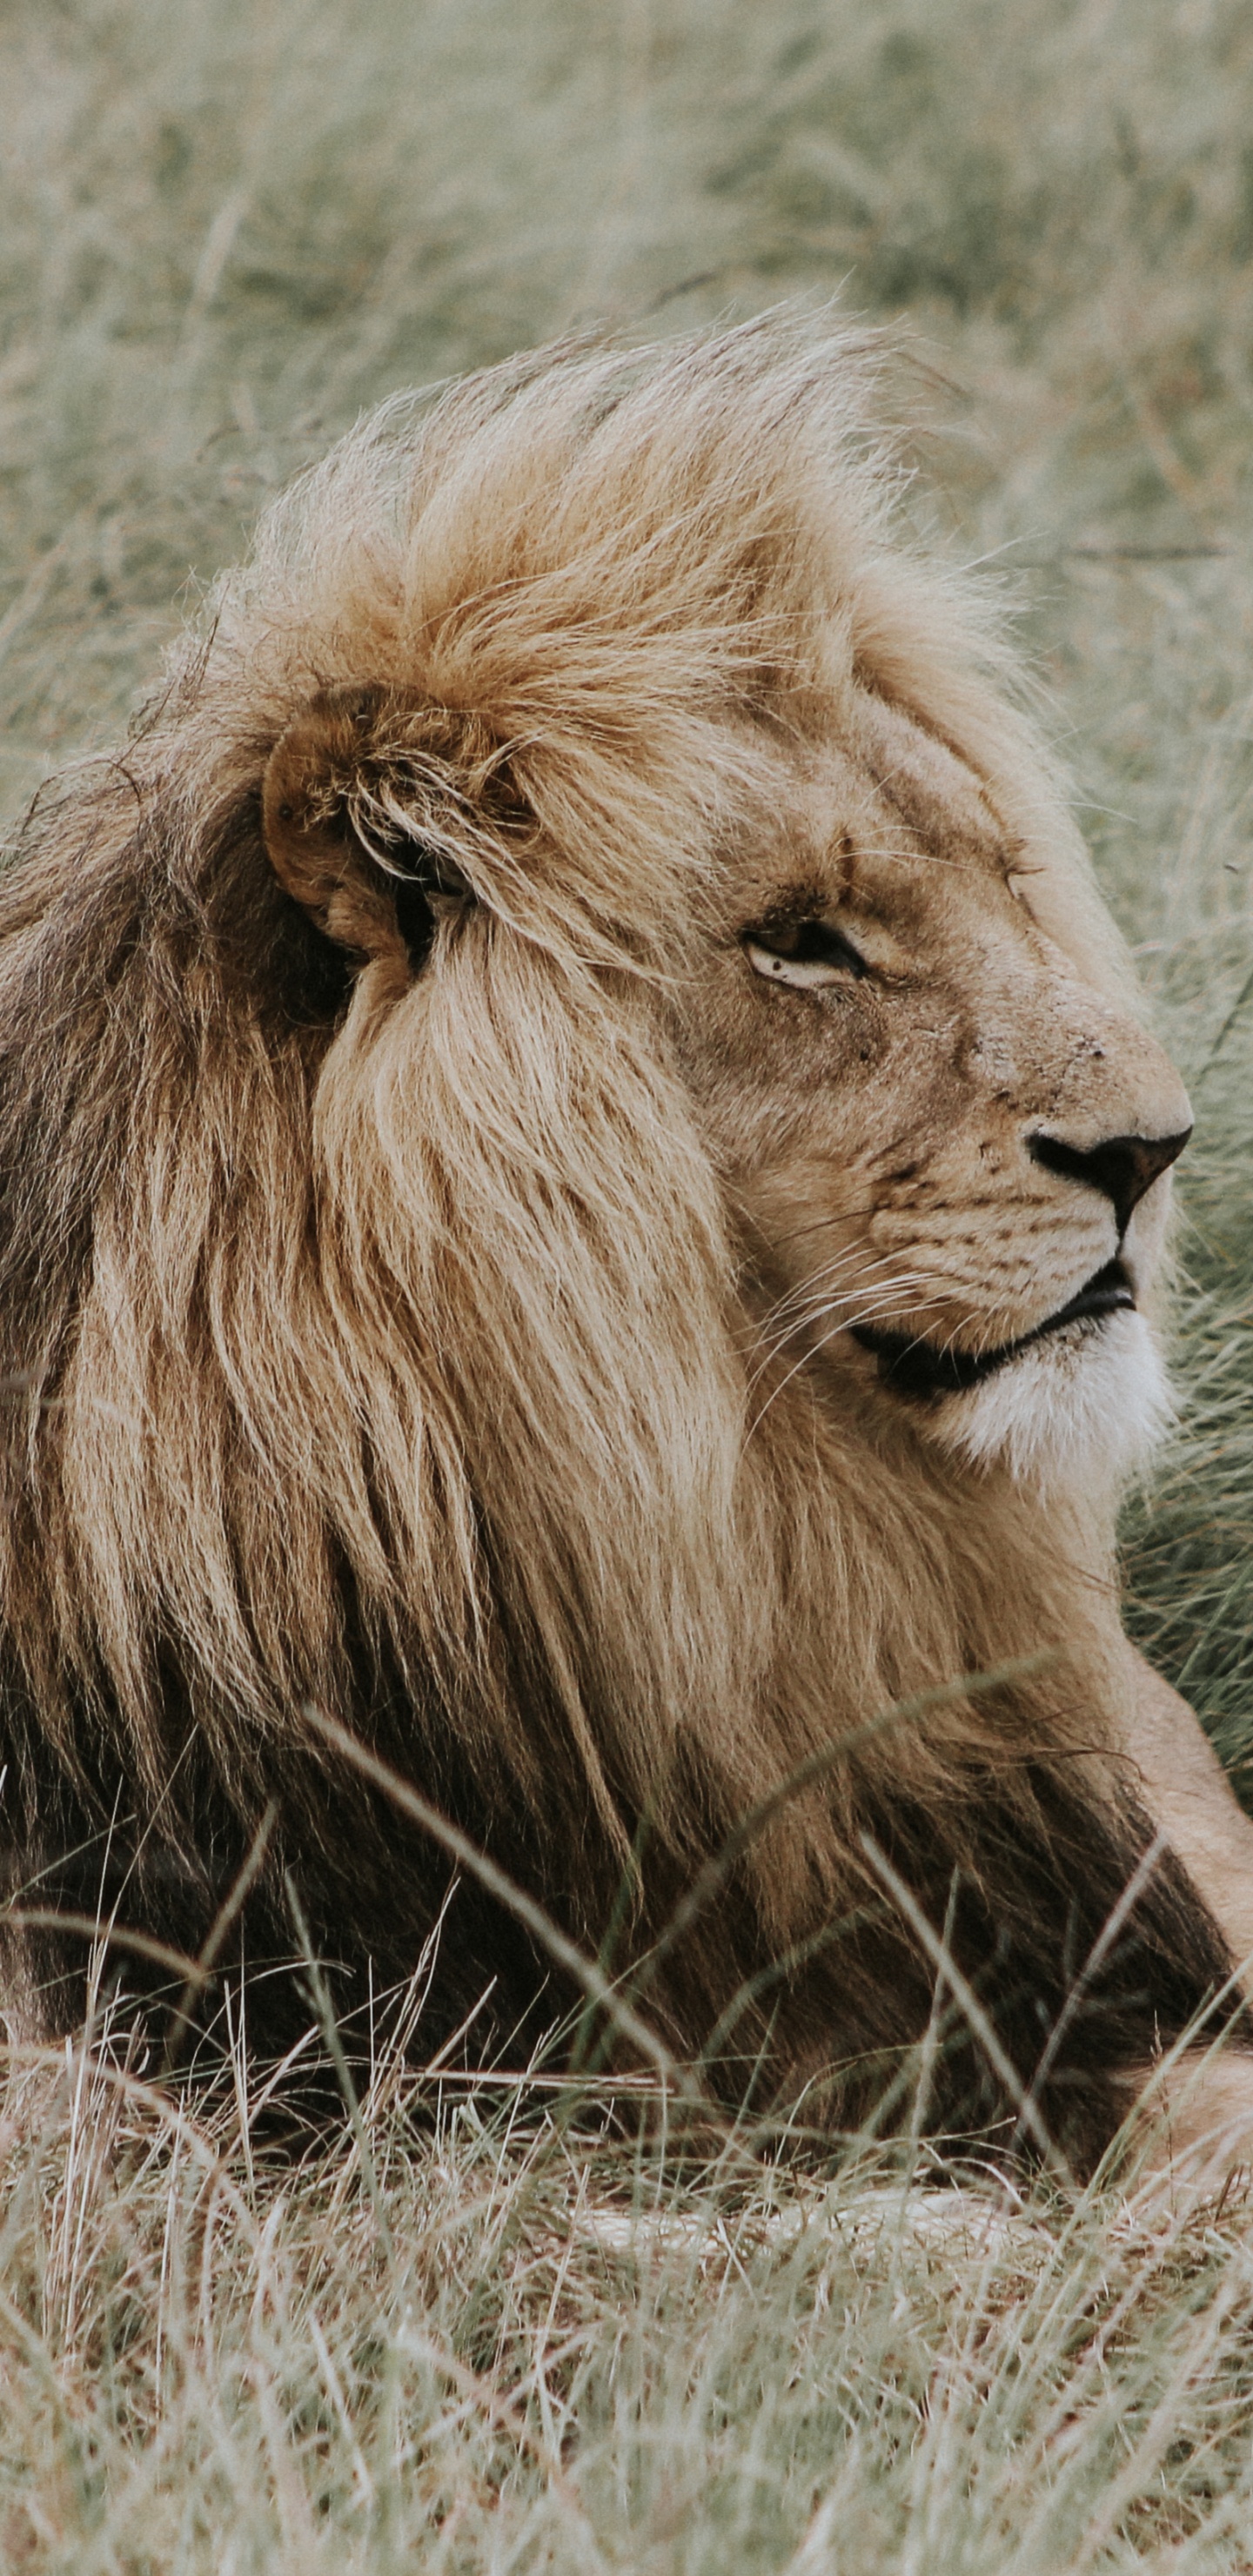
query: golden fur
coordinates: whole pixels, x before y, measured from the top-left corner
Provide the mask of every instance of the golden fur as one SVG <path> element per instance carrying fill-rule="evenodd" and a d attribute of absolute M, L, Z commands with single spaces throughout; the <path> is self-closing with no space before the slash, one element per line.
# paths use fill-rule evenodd
<path fill-rule="evenodd" d="M 804 1759 L 903 1698 L 1027 1657 L 1032 1670 L 862 1737 L 767 1820 L 642 1991 L 674 2046 L 712 2049 L 728 2088 L 830 2078 L 821 2116 L 851 2118 L 910 2066 L 932 2003 L 934 1959 L 885 1889 L 899 1876 L 984 1997 L 1023 2086 L 1081 2158 L 1110 2135 L 1155 2030 L 1180 2030 L 1226 1972 L 1221 1939 L 1169 1855 L 1133 1908 L 1140 1964 L 1102 1966 L 1099 2021 L 1074 1987 L 1149 1835 L 1123 1763 L 1132 1685 L 1112 1588 L 1113 1432 L 1160 1400 L 1143 1314 L 1072 1325 L 976 1384 L 913 1396 L 892 1378 L 899 1343 L 977 1354 L 1028 1335 L 1117 1250 L 1110 1201 L 1023 1150 L 1037 1128 L 1085 1153 L 1108 1135 L 1176 1139 L 1188 1120 L 1175 1077 L 1127 1011 L 1126 969 L 1056 783 L 967 589 L 894 531 L 892 475 L 865 432 L 869 361 L 837 334 L 779 322 L 641 352 L 579 345 L 382 409 L 277 504 L 125 755 L 79 773 L 37 817 L 0 893 L 6 1430 L 0 1552 L 11 1888 L 198 1946 L 271 1803 L 274 1845 L 243 1916 L 248 1961 L 284 1949 L 283 1868 L 346 1979 L 404 1977 L 445 1900 L 443 1858 L 330 1755 L 306 1712 L 326 1709 L 418 1783 L 595 1953 L 630 1887 L 615 1965 L 645 1956 L 711 1852 Z M 467 1885 L 447 1918 L 424 2034 L 443 2034 L 494 1978 L 484 2034 L 524 2018 L 545 1970 L 508 1918 Z M 1005 2081 L 956 2016 L 932 2110 L 964 2129 L 1006 2110 Z M 70 1939 L 33 1958 L 45 2027 L 78 2008 Z M 1123 1247 L 1140 1303 L 1165 1184 L 1150 1189 Z M 856 962 L 795 979 L 815 921 L 839 925 Z M 1042 2066 L 1040 2031 L 1062 2015 L 1070 2036 Z"/>

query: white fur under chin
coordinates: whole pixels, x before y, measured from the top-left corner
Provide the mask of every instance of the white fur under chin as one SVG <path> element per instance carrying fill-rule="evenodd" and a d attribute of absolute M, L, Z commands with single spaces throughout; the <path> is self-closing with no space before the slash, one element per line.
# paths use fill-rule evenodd
<path fill-rule="evenodd" d="M 933 1436 L 977 1466 L 1005 1463 L 1017 1478 L 1047 1487 L 1120 1483 L 1141 1466 L 1154 1443 L 1169 1426 L 1175 1408 L 1151 1330 L 1138 1312 L 1120 1312 L 1095 1323 L 1079 1322 L 1045 1338 L 971 1390 L 945 1399 L 930 1417 Z"/>

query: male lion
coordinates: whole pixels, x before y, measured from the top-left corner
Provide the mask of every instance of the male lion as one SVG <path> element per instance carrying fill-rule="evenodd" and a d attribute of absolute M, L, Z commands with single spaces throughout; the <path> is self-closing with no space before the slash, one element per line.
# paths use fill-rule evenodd
<path fill-rule="evenodd" d="M 832 2132 L 870 2113 L 1099 2157 L 1163 2051 L 1231 2015 L 1232 1968 L 1253 1946 L 1251 1839 L 1192 1716 L 1124 1641 L 1111 1558 L 1117 1489 L 1164 1405 L 1147 1298 L 1189 1103 L 1128 1004 L 1124 965 L 1055 782 L 961 584 L 894 532 L 888 471 L 865 434 L 866 362 L 838 335 L 776 322 L 646 350 L 561 348 L 375 414 L 279 503 L 123 757 L 83 770 L 36 814 L 0 894 L 4 1499 L 0 1567 L 9 2027 L 54 2036 L 82 2015 L 93 1922 L 133 1996 L 170 1947 L 250 1973 L 248 2030 L 273 2045 L 291 2029 L 293 1924 L 306 1925 L 344 2011 L 406 1980 L 440 1922 L 417 2044 L 493 2053 L 551 2025 L 571 1998 L 569 1944 L 601 1958 L 665 2044 L 727 2096 L 796 2100 Z M 384 1761 L 530 1896 L 529 1916 L 471 1866 L 450 1889 L 449 1848 L 382 1781 Z M 539 1903 L 565 1938 L 555 1965 L 535 1927 Z M 1217 2089 L 1249 2093 L 1237 2047 Z"/>

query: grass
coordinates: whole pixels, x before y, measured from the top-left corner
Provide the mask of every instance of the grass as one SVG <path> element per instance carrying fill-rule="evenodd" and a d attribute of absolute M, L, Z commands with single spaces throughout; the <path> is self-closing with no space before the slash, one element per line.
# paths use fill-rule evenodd
<path fill-rule="evenodd" d="M 1108 893 L 1140 955 L 1154 1014 L 1192 1085 L 1199 1127 L 1182 1176 L 1181 1431 L 1126 1525 L 1132 1624 L 1253 1777 L 1253 1215 L 1253 944 L 1249 423 L 1253 407 L 1253 25 L 1241 0 L 667 0 L 195 0 L 13 0 L 0 35 L 6 116 L 0 495 L 0 801 L 13 813 L 69 749 L 113 736 L 183 612 L 275 486 L 370 400 L 598 316 L 662 328 L 814 291 L 911 326 L 931 369 L 916 507 L 956 550 L 1016 585 Z M 1253 2566 L 1252 2259 L 1248 2210 L 1136 2217 L 1112 2189 L 1018 2206 L 989 2173 L 962 2195 L 863 2146 L 835 2176 L 751 2162 L 733 2141 L 699 2170 L 664 2152 L 655 2129 L 531 2089 L 457 2092 L 382 2066 L 357 2118 L 311 2162 L 263 2152 L 243 2069 L 234 2101 L 165 2103 L 108 2058 L 45 2071 L 0 2138 L 0 2564 L 40 2576 L 508 2570 L 826 2576 L 1038 2576 L 1134 2569 L 1221 2576 Z"/>
<path fill-rule="evenodd" d="M 233 2117 L 194 2126 L 100 2067 L 70 2069 L 29 2133 L 11 2140 L 0 2327 L 6 2379 L 0 2469 L 0 2553 L 7 2568 L 375 2576 L 393 2570 L 681 2571 L 1030 2576 L 1148 2566 L 1227 2575 L 1249 2566 L 1253 2257 L 1244 2206 L 1177 2224 L 1139 2222 L 1109 2201 L 1032 2206 L 923 2174 L 911 2189 L 868 2149 L 828 2182 L 724 2156 L 693 2181 L 586 2120 L 572 2129 L 530 2094 L 495 2104 L 382 2078 L 355 2148 L 269 2173 L 248 2155 Z M 363 2140 L 372 2158 L 387 2231 L 360 2170 Z"/>

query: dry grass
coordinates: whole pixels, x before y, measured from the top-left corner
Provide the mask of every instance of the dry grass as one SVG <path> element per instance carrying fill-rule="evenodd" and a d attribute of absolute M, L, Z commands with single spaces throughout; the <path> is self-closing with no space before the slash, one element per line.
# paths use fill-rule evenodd
<path fill-rule="evenodd" d="M 195 2123 L 114 2069 L 67 2061 L 9 2139 L 0 2324 L 0 2549 L 6 2567 L 85 2571 L 430 2570 L 828 2571 L 1031 2576 L 1147 2565 L 1233 2574 L 1253 2565 L 1253 2473 L 1249 2458 L 1253 2254 L 1244 2204 L 1184 2221 L 1136 2215 L 1112 2197 L 1024 2206 L 988 2171 L 961 2188 L 864 2151 L 829 2181 L 751 2162 L 732 2142 L 697 2174 L 531 2090 L 484 2095 L 383 2079 L 355 2137 L 303 2167 L 251 2152 L 235 2107 Z"/>
<path fill-rule="evenodd" d="M 1253 1021 L 1248 437 L 1253 390 L 1253 24 L 1241 0 L 594 0 L 204 0 L 178 11 L 149 0 L 17 0 L 6 16 L 0 615 L 4 803 L 13 811 L 68 748 L 114 730 L 192 588 L 232 553 L 265 493 L 379 392 L 488 358 L 593 314 L 661 327 L 813 290 L 913 323 L 946 378 L 918 440 L 936 516 L 959 550 L 1015 572 L 1083 789 L 1094 846 L 1199 1109 L 1185 1185 L 1184 1427 L 1127 1530 L 1134 1624 L 1239 1760 L 1253 1757 L 1253 1397 L 1249 1148 Z M 37 2572 L 572 2570 L 1022 2576 L 1130 2568 L 1218 2576 L 1253 2566 L 1253 2232 L 1246 2210 L 1137 2221 L 1114 2193 L 1018 2208 L 989 2173 L 962 2198 L 864 2148 L 832 2177 L 747 2162 L 741 2142 L 687 2173 L 655 2136 L 538 2090 L 455 2093 L 388 2074 L 317 2161 L 263 2150 L 246 2099 L 163 2104 L 114 2064 L 43 2071 L 5 2137 L 0 2257 L 0 2563 Z"/>

